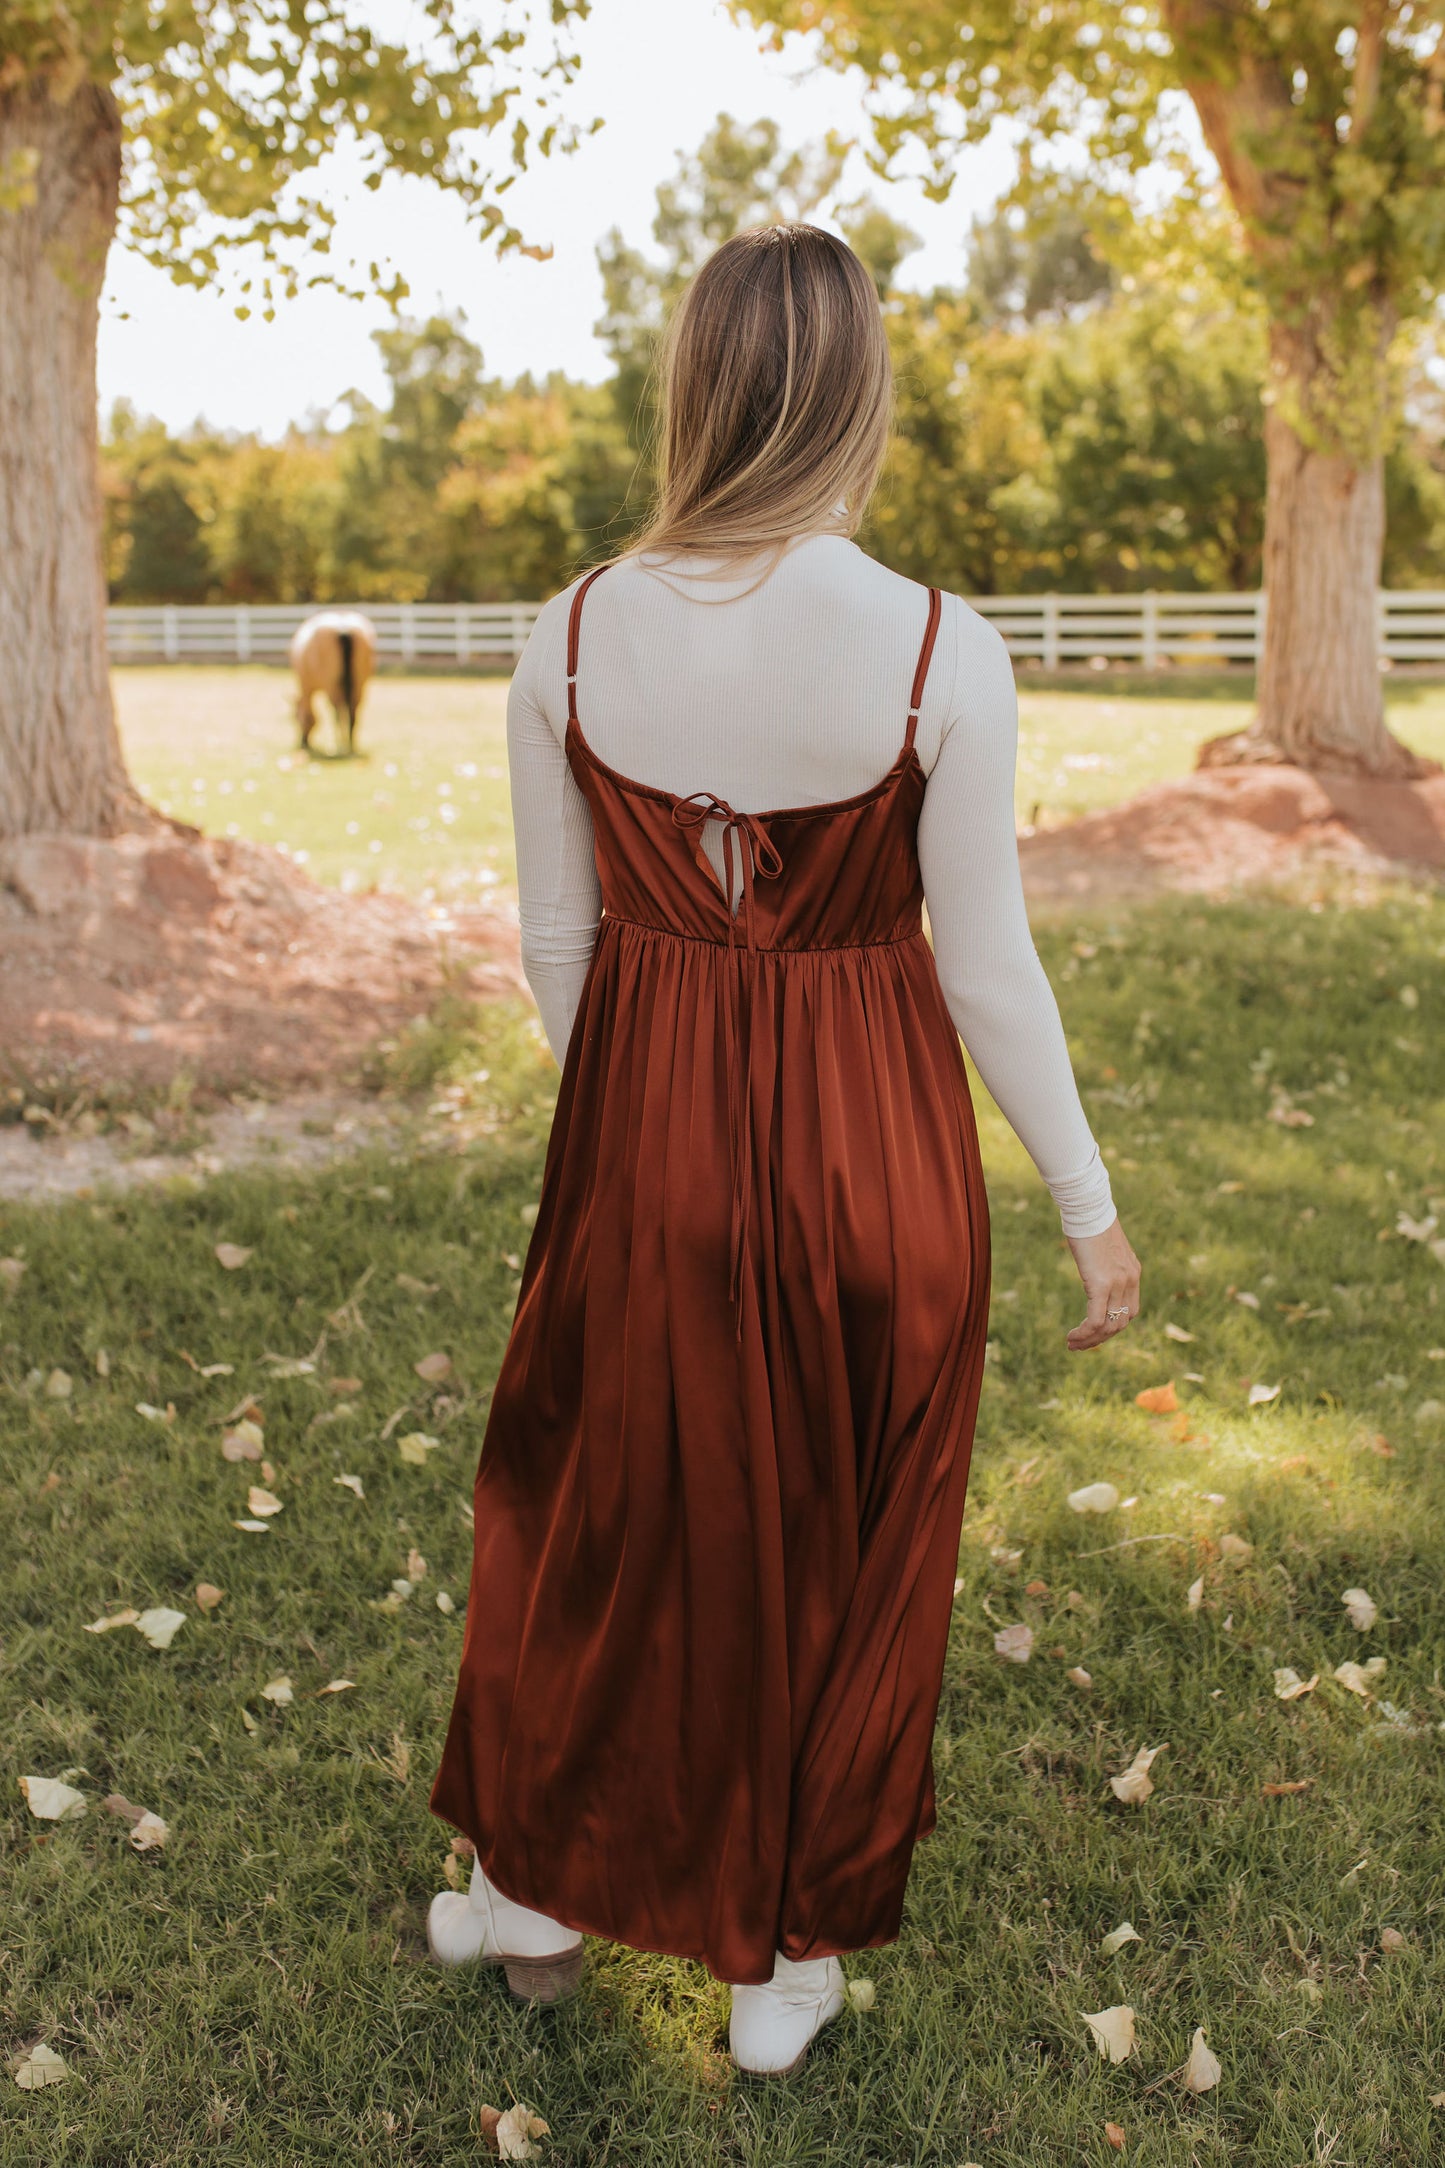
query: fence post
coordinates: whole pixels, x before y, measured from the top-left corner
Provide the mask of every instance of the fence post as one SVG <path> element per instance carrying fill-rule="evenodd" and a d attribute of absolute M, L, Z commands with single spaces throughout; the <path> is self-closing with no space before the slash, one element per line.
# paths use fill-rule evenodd
<path fill-rule="evenodd" d="M 1142 595 L 1142 651 L 1141 658 L 1144 669 L 1157 669 L 1161 661 L 1159 638 L 1159 613 L 1157 591 L 1149 590 Z"/>
<path fill-rule="evenodd" d="M 1055 670 L 1059 667 L 1060 651 L 1059 599 L 1057 594 L 1049 593 L 1042 597 L 1042 665 L 1047 670 Z"/>
<path fill-rule="evenodd" d="M 415 623 L 413 609 L 410 604 L 402 604 L 400 615 L 400 652 L 402 661 L 410 664 L 415 658 Z"/>
<path fill-rule="evenodd" d="M 470 631 L 470 615 L 465 605 L 457 605 L 453 612 L 454 645 L 456 658 L 462 664 L 468 663 L 471 658 Z"/>
<path fill-rule="evenodd" d="M 234 611 L 234 644 L 238 661 L 243 663 L 250 662 L 252 655 L 252 631 L 250 609 L 240 604 Z"/>
<path fill-rule="evenodd" d="M 179 657 L 179 620 L 178 611 L 175 606 L 166 606 L 163 611 L 162 622 L 163 652 L 166 662 L 175 662 Z"/>

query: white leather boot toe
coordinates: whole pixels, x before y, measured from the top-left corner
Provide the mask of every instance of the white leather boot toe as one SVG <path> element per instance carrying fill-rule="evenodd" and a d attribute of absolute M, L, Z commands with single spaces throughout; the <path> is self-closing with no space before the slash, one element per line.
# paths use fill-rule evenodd
<path fill-rule="evenodd" d="M 474 1867 L 468 1894 L 445 1890 L 434 1898 L 428 1912 L 428 1941 L 432 1956 L 440 1965 L 457 1966 L 473 1963 L 504 1966 L 512 1994 L 527 2001 L 555 2002 L 574 1992 L 580 1980 L 583 1955 L 582 1938 L 555 1920 L 513 1902 L 488 1882 L 479 1865 Z"/>
<path fill-rule="evenodd" d="M 798 2067 L 817 2033 L 846 2006 L 846 1980 L 837 1957 L 793 1962 L 778 1953 L 773 1980 L 765 1985 L 733 1985 L 730 2032 L 733 2059 L 740 2069 L 755 2075 L 787 2075 Z"/>

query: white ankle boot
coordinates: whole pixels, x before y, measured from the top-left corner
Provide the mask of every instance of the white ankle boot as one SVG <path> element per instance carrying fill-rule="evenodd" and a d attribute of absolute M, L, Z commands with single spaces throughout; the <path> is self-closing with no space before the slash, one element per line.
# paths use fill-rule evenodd
<path fill-rule="evenodd" d="M 510 1992 L 519 1999 L 551 2004 L 573 1993 L 579 1984 L 583 1960 L 583 1941 L 574 1931 L 507 1898 L 488 1882 L 479 1865 L 474 1866 L 467 1895 L 447 1890 L 434 1897 L 428 1913 L 428 1942 L 434 1960 L 445 1966 L 459 1966 L 474 1962 L 505 1967 Z"/>
<path fill-rule="evenodd" d="M 778 1953 L 772 1982 L 761 1985 L 733 1985 L 729 2044 L 738 2068 L 756 2074 L 787 2075 L 798 2067 L 817 2033 L 846 2006 L 846 1981 L 837 1957 L 793 1962 Z"/>

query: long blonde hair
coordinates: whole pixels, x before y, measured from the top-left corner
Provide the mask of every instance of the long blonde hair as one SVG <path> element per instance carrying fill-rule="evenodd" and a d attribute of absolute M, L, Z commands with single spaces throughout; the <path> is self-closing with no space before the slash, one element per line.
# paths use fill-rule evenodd
<path fill-rule="evenodd" d="M 673 313 L 661 351 L 660 485 L 654 512 L 625 554 L 699 552 L 732 560 L 781 551 L 794 537 L 814 533 L 855 534 L 883 463 L 892 416 L 891 360 L 875 285 L 861 261 L 844 241 L 816 226 L 798 223 L 751 228 L 722 244 L 694 276 Z"/>

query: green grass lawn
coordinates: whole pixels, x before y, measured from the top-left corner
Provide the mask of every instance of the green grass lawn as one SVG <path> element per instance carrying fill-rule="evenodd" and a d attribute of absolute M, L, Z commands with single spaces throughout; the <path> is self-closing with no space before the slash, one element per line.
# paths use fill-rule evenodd
<path fill-rule="evenodd" d="M 0 1217 L 0 1250 L 26 1267 L 1 1307 L 0 2004 L 7 2052 L 43 2037 L 72 2074 L 44 2093 L 0 2083 L 3 2168 L 476 2163 L 480 2104 L 527 2099 L 553 2126 L 544 2157 L 572 2168 L 1064 2168 L 1113 2158 L 1106 2121 L 1149 2168 L 1421 2167 L 1445 2149 L 1445 1741 L 1445 1280 L 1422 1221 L 1445 1210 L 1440 1032 L 1445 936 L 1439 900 L 1406 895 L 1348 913 L 1176 901 L 1043 934 L 1086 1091 L 1145 1270 L 1146 1318 L 1110 1351 L 1073 1359 L 1062 1337 L 1081 1310 L 1049 1202 L 995 1114 L 983 1109 L 996 1245 L 993 1334 L 936 1752 L 941 1826 L 918 1851 L 901 1942 L 849 1963 L 878 1983 L 873 2010 L 838 2021 L 792 2085 L 741 2082 L 726 2061 L 726 1992 L 693 1965 L 595 1944 L 581 1997 L 551 2013 L 520 2009 L 494 1976 L 441 1975 L 425 1963 L 422 1925 L 449 1843 L 426 1809 L 460 1648 L 470 1543 L 468 1494 L 537 1190 L 555 1073 L 529 1028 L 494 1010 L 475 1039 L 440 1027 L 407 1051 L 457 1113 L 449 1146 L 299 1177 L 281 1171 Z M 222 1460 L 222 1419 L 248 1391 L 260 1396 L 277 1513 L 264 1536 L 237 1530 L 259 1469 Z M 187 1619 L 168 1651 L 85 1625 L 121 1607 L 175 1606 Z M 1100 2060 L 1082 2015 L 1125 2003 L 1137 2012 L 1138 2054 L 1116 2068 Z M 90 1803 L 83 1820 L 35 1821 L 15 1781 L 66 1775 Z M 140 1857 L 100 1800 L 115 1791 L 166 1819 L 169 1847 Z M 1147 1803 L 1120 1805 L 1106 1784 L 1143 1747 L 1161 1747 Z M 1200 2025 L 1224 2072 L 1197 2101 L 1174 2078 Z M 1081 1518 L 1067 1492 L 1104 1481 L 1124 1494 L 1115 1511 Z M 1384 1658 L 1368 1701 L 1334 1683 L 1337 1664 Z M 1028 1664 L 1001 1661 L 993 1634 L 1025 1622 L 1036 1636 Z M 1340 1600 L 1353 1587 L 1374 1597 L 1379 1622 L 1357 1632 Z M 1148 1414 L 1135 1395 L 1173 1381 L 1179 1413 Z M 1321 1683 L 1289 1703 L 1273 1692 L 1281 1666 Z M 440 1349 L 455 1372 L 438 1390 L 412 1366 Z M 412 1429 L 442 1441 L 417 1467 L 397 1447 Z M 1128 1920 L 1142 1939 L 1105 1958 L 1101 1939 Z M 453 707 L 446 758 L 472 758 Z M 252 1251 L 239 1271 L 217 1265 L 217 1242 Z M 226 1591 L 209 1616 L 193 1600 L 201 1580 Z"/>
<path fill-rule="evenodd" d="M 380 883 L 434 896 L 463 897 L 516 881 L 506 769 L 504 679 L 384 676 L 368 692 L 358 761 L 308 760 L 295 752 L 288 674 L 272 668 L 174 668 L 117 670 L 114 681 L 127 757 L 141 788 L 161 807 L 214 833 L 235 833 L 287 847 L 323 882 L 367 887 Z M 1166 695 L 1147 680 L 1114 677 L 1103 690 L 1034 690 L 1021 678 L 1021 735 L 1016 803 L 1021 823 L 1039 812 L 1050 824 L 1119 801 L 1148 784 L 1189 773 L 1200 740 L 1243 725 L 1249 713 L 1248 684 L 1216 677 Z M 1421 750 L 1445 759 L 1445 688 L 1395 680 L 1387 688 L 1394 728 Z"/>

